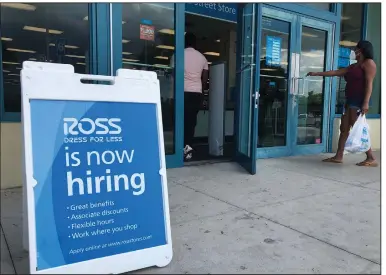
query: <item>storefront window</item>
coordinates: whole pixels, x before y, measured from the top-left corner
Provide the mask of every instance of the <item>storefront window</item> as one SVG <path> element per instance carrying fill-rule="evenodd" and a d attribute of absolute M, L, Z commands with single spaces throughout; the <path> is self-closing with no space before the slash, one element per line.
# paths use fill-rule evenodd
<path fill-rule="evenodd" d="M 340 37 L 338 57 L 338 67 L 343 68 L 347 67 L 355 62 L 355 59 L 350 59 L 351 52 L 355 47 L 360 39 L 361 41 L 363 10 L 364 4 L 358 3 L 343 3 L 342 6 L 341 22 Z M 335 113 L 338 114 L 342 114 L 343 109 L 345 101 L 345 89 L 346 83 L 343 77 L 339 77 L 338 79 L 336 97 L 337 95 Z"/>
<path fill-rule="evenodd" d="M 122 10 L 122 68 L 154 71 L 157 73 L 160 84 L 162 111 L 164 132 L 165 150 L 166 154 L 174 154 L 175 129 L 174 110 L 175 105 L 174 76 L 175 58 L 173 58 L 175 51 L 175 26 L 174 3 L 152 4 L 134 4 L 124 3 Z"/>
<path fill-rule="evenodd" d="M 372 4 L 368 4 L 367 25 L 366 39 L 373 44 L 374 52 L 374 60 L 377 65 L 377 72 L 373 84 L 373 89 L 372 93 L 370 106 L 369 110 L 369 114 L 380 114 L 381 110 L 380 105 L 381 107 L 381 3 L 373 3 Z"/>
<path fill-rule="evenodd" d="M 315 9 L 327 11 L 330 11 L 331 9 L 331 4 L 329 3 L 318 3 L 314 2 L 316 3 L 301 3 L 301 5 L 305 5 Z"/>
<path fill-rule="evenodd" d="M 87 20 L 88 16 L 88 4 L 84 3 L 76 4 L 65 3 L 61 4 L 51 3 L 33 3 L 29 4 L 19 3 L 1 3 L 0 26 L 2 53 L 2 65 L 3 87 L 4 101 L 4 112 L 21 112 L 21 102 L 20 71 L 22 67 L 22 63 L 27 60 L 69 64 L 74 65 L 76 73 L 88 73 L 89 25 Z"/>

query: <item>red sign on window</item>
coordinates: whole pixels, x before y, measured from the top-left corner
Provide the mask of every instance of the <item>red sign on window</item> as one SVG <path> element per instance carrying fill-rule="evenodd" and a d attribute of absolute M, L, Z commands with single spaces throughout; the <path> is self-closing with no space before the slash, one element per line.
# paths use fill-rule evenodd
<path fill-rule="evenodd" d="M 140 39 L 145 40 L 154 41 L 154 35 L 155 31 L 154 26 L 144 25 L 140 24 Z"/>

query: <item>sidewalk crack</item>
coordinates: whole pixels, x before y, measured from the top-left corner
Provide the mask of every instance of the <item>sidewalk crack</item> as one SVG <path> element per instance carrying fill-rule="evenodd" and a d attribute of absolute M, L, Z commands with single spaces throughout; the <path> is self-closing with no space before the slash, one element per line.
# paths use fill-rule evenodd
<path fill-rule="evenodd" d="M 7 240 L 5 233 L 3 229 L 3 227 L 0 222 L 0 229 L 2 233 L 4 238 L 5 244 L 7 248 L 11 261 L 14 272 L 14 274 L 17 274 L 15 265 L 12 254 L 10 248 L 10 247 Z"/>

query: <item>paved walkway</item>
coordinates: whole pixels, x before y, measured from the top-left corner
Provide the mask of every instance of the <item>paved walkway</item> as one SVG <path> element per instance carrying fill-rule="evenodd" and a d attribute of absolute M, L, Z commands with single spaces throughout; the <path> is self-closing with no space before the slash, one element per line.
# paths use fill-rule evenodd
<path fill-rule="evenodd" d="M 170 265 L 162 269 L 154 268 L 143 270 L 136 273 L 157 273 L 161 274 L 180 273 L 324 273 L 380 273 L 380 168 L 356 167 L 355 163 L 362 160 L 363 156 L 353 155 L 346 157 L 346 162 L 341 165 L 324 163 L 320 161 L 325 155 L 258 160 L 258 175 L 252 177 L 246 173 L 235 163 L 223 163 L 168 170 L 174 258 Z M 22 249 L 21 189 L 13 189 L 1 192 L 1 273 L 28 273 L 28 253 Z"/>

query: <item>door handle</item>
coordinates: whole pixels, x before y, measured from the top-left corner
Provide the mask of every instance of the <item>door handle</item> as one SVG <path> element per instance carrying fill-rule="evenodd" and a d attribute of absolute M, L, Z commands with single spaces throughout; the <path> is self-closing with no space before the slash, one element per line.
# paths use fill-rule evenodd
<path fill-rule="evenodd" d="M 304 89 L 304 85 L 305 87 L 304 83 L 305 79 L 304 77 L 293 77 L 292 80 L 292 88 L 294 92 L 293 94 L 295 95 L 302 96 L 305 94 Z M 300 95 L 299 90 L 298 88 L 296 94 L 295 92 L 295 87 L 296 89 L 295 81 L 300 81 L 298 80 L 303 80 L 302 92 Z"/>
<path fill-rule="evenodd" d="M 259 99 L 260 95 L 258 89 L 253 95 L 252 93 L 252 98 L 254 101 L 254 108 L 257 108 L 258 107 Z"/>
<path fill-rule="evenodd" d="M 306 81 L 305 83 L 306 79 L 305 78 L 301 78 L 303 81 L 302 89 L 302 93 L 300 94 L 298 93 L 299 96 L 304 96 L 305 94 L 305 85 Z"/>

